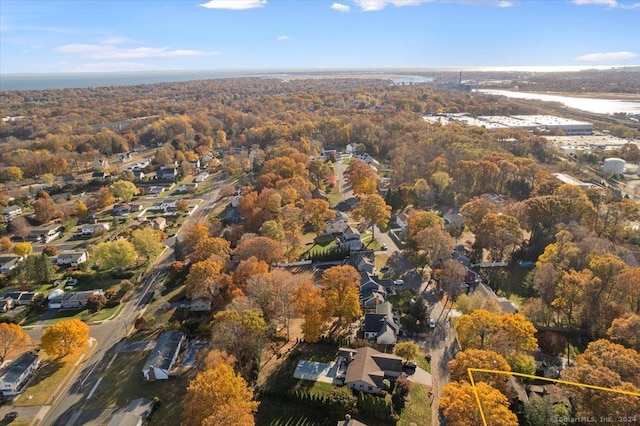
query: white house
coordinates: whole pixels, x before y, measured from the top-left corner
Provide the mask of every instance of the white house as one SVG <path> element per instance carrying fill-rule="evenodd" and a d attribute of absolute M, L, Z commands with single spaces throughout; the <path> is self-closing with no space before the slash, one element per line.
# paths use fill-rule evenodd
<path fill-rule="evenodd" d="M 22 210 L 20 206 L 14 205 L 12 205 L 5 208 L 2 213 L 5 220 L 8 220 L 13 218 L 22 214 Z"/>
<path fill-rule="evenodd" d="M 100 223 L 90 224 L 86 224 L 81 227 L 81 234 L 84 235 L 92 235 L 97 232 L 96 231 L 100 232 L 100 230 L 108 231 L 110 228 L 110 224 L 106 222 L 98 222 Z"/>
<path fill-rule="evenodd" d="M 149 357 L 145 363 L 142 372 L 145 380 L 149 381 L 162 380 L 167 380 L 169 377 L 169 373 L 176 361 L 182 344 L 185 339 L 185 334 L 176 330 L 172 330 L 164 333 L 160 336 L 156 344 Z"/>
<path fill-rule="evenodd" d="M 34 371 L 39 366 L 40 360 L 36 353 L 28 352 L 23 354 L 11 362 L 0 374 L 0 391 L 4 396 L 16 395 L 20 393 Z"/>
<path fill-rule="evenodd" d="M 69 266 L 76 267 L 80 264 L 86 262 L 88 258 L 87 251 L 64 251 L 59 253 L 56 259 L 56 264 L 60 266 Z"/>
<path fill-rule="evenodd" d="M 403 212 L 397 215 L 395 221 L 399 227 L 403 229 L 407 227 L 408 225 L 408 214 Z"/>
<path fill-rule="evenodd" d="M 384 388 L 384 379 L 388 379 L 393 382 L 397 379 L 402 372 L 402 358 L 396 355 L 382 353 L 370 347 L 362 347 L 357 349 L 339 348 L 339 354 L 345 361 L 348 364 L 344 384 L 354 390 L 372 394 L 379 394 Z"/>
<path fill-rule="evenodd" d="M 202 172 L 194 178 L 194 182 L 199 183 L 201 183 L 205 181 L 209 176 L 210 175 L 206 172 Z"/>

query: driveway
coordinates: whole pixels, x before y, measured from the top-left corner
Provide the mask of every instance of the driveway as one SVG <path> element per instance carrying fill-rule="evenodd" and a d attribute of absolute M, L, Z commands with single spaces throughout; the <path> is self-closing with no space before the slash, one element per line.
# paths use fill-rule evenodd
<path fill-rule="evenodd" d="M 420 384 L 425 385 L 432 386 L 432 377 L 430 373 L 419 367 L 416 367 L 415 372 L 408 376 L 409 381 Z"/>

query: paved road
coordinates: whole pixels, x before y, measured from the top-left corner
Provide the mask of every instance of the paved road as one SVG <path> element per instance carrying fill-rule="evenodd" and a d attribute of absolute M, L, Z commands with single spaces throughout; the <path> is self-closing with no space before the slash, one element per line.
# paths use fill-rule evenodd
<path fill-rule="evenodd" d="M 72 372 L 67 385 L 63 385 L 59 395 L 54 395 L 55 399 L 52 406 L 22 408 L 2 407 L 1 413 L 12 411 L 25 413 L 19 417 L 35 419 L 32 424 L 66 426 L 78 424 L 78 420 L 86 400 L 86 396 L 91 392 L 97 381 L 104 373 L 109 362 L 113 357 L 120 341 L 126 336 L 134 321 L 145 309 L 157 287 L 164 281 L 173 258 L 174 251 L 175 236 L 164 242 L 168 246 L 155 262 L 151 272 L 143 281 L 142 285 L 138 286 L 133 297 L 124 305 L 118 317 L 90 327 L 90 335 L 96 341 L 96 346 L 89 358 L 85 360 L 79 368 Z M 203 199 L 198 208 L 185 222 L 185 226 L 205 219 L 215 206 L 222 185 L 219 185 Z M 26 330 L 35 343 L 39 342 L 45 327 L 41 325 L 37 325 Z"/>

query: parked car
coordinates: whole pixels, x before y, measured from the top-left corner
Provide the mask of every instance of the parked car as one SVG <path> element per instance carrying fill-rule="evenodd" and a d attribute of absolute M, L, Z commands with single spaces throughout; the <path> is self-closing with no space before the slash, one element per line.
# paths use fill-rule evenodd
<path fill-rule="evenodd" d="M 400 286 L 404 285 L 404 281 L 401 279 L 396 279 L 398 280 L 394 280 L 394 282 L 393 282 L 395 286 Z"/>
<path fill-rule="evenodd" d="M 383 251 L 387 251 L 388 250 L 388 246 L 386 244 L 382 244 L 381 246 L 381 250 Z"/>
<path fill-rule="evenodd" d="M 390 269 L 390 267 L 388 266 L 383 266 L 380 270 L 380 272 L 385 273 L 389 271 Z"/>
<path fill-rule="evenodd" d="M 8 412 L 4 417 L 4 421 L 11 422 L 17 418 L 19 413 L 15 411 L 11 411 L 13 412 Z"/>
<path fill-rule="evenodd" d="M 432 330 L 433 329 L 436 327 L 436 321 L 434 319 L 430 319 L 429 322 L 429 326 Z"/>

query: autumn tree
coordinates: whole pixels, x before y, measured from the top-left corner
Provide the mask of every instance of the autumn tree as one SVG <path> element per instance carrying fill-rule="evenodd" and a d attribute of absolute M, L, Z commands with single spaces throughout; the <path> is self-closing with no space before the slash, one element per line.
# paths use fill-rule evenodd
<path fill-rule="evenodd" d="M 121 271 L 126 270 L 134 266 L 138 257 L 135 247 L 132 243 L 121 238 L 114 241 L 103 242 L 94 247 L 92 253 L 92 257 L 96 265 L 101 269 L 106 271 L 111 270 Z"/>
<path fill-rule="evenodd" d="M 445 419 L 452 425 L 461 426 L 476 426 L 482 423 L 481 417 L 474 390 L 469 382 L 449 382 L 443 389 L 439 407 Z M 476 386 L 480 401 L 487 424 L 494 426 L 518 426 L 518 420 L 515 414 L 509 410 L 509 400 L 503 393 L 483 382 L 477 382 Z"/>
<path fill-rule="evenodd" d="M 29 336 L 25 333 L 20 325 L 11 323 L 0 323 L 0 364 L 1 366 L 9 354 L 14 350 L 26 345 L 30 344 L 31 340 Z"/>
<path fill-rule="evenodd" d="M 281 223 L 275 220 L 267 220 L 260 226 L 259 231 L 260 235 L 270 238 L 281 243 L 285 240 L 286 235 L 286 231 Z"/>
<path fill-rule="evenodd" d="M 225 350 L 232 355 L 238 360 L 238 364 L 243 370 L 243 375 L 246 377 L 251 369 L 255 358 L 262 346 L 267 328 L 267 326 L 261 312 L 257 310 L 245 309 L 241 310 L 231 309 L 227 309 L 216 314 L 212 322 L 212 344 L 216 347 Z"/>
<path fill-rule="evenodd" d="M 492 213 L 497 213 L 497 208 L 496 204 L 484 198 L 480 197 L 481 198 L 476 198 L 464 204 L 460 209 L 460 214 L 463 216 L 465 225 L 475 234 L 480 228 L 482 221 L 487 214 Z"/>
<path fill-rule="evenodd" d="M 132 198 L 140 193 L 139 189 L 135 185 L 134 183 L 126 180 L 118 180 L 109 187 L 113 195 L 117 197 L 126 202 L 130 201 Z"/>
<path fill-rule="evenodd" d="M 14 166 L 8 166 L 3 172 L 3 178 L 8 181 L 17 182 L 19 182 L 23 177 L 23 173 L 20 167 Z"/>
<path fill-rule="evenodd" d="M 205 239 L 209 237 L 209 229 L 207 225 L 203 222 L 197 222 L 186 227 L 181 234 L 180 242 L 184 247 L 185 251 L 189 254 L 193 252 L 198 242 Z"/>
<path fill-rule="evenodd" d="M 160 253 L 164 250 L 163 235 L 160 231 L 155 230 L 150 227 L 145 227 L 134 230 L 132 233 L 130 240 L 134 247 L 136 252 L 139 256 L 144 257 L 147 261 Z"/>
<path fill-rule="evenodd" d="M 255 425 L 253 416 L 257 410 L 259 403 L 253 400 L 253 393 L 243 378 L 235 373 L 232 367 L 225 363 L 221 363 L 217 366 L 206 370 L 198 374 L 189 384 L 183 403 L 183 426 L 193 426 L 218 425 L 223 424 L 231 426 L 251 426 Z"/>
<path fill-rule="evenodd" d="M 325 300 L 320 289 L 314 285 L 311 281 L 305 281 L 292 291 L 292 302 L 298 315 L 302 316 L 303 320 L 301 328 L 305 341 L 312 343 L 317 342 L 326 329 L 331 316 Z"/>
<path fill-rule="evenodd" d="M 417 344 L 411 341 L 407 341 L 405 342 L 401 342 L 397 343 L 394 349 L 395 354 L 401 357 L 406 360 L 414 360 L 418 358 L 419 354 L 419 348 Z"/>
<path fill-rule="evenodd" d="M 31 243 L 25 242 L 21 242 L 23 243 L 16 243 L 13 248 L 14 255 L 15 254 L 19 256 L 26 256 L 30 255 L 33 251 L 33 247 L 32 247 Z"/>
<path fill-rule="evenodd" d="M 12 219 L 10 225 L 10 230 L 14 233 L 16 237 L 21 238 L 24 243 L 24 239 L 28 236 L 30 232 L 30 228 L 29 224 L 27 220 L 24 216 L 19 216 Z"/>
<path fill-rule="evenodd" d="M 413 239 L 417 247 L 420 251 L 420 255 L 426 265 L 433 265 L 440 261 L 448 258 L 451 254 L 455 245 L 455 240 L 450 234 L 440 227 L 429 227 L 420 231 L 414 235 Z"/>
<path fill-rule="evenodd" d="M 441 290 L 445 292 L 451 299 L 455 300 L 462 291 L 462 285 L 464 282 L 467 272 L 466 267 L 456 260 L 452 259 L 446 259 L 440 266 L 440 268 L 435 271 L 434 276 L 438 283 Z"/>
<path fill-rule="evenodd" d="M 467 349 L 456 354 L 455 359 L 448 362 L 450 378 L 451 381 L 466 382 L 470 380 L 468 373 L 468 368 L 473 368 L 495 370 L 509 372 L 511 369 L 505 358 L 501 355 L 491 350 L 471 349 Z M 473 375 L 475 383 L 483 382 L 505 394 L 506 392 L 509 376 L 500 374 L 474 372 Z"/>
<path fill-rule="evenodd" d="M 283 259 L 284 256 L 281 244 L 267 237 L 258 236 L 243 240 L 236 248 L 234 258 L 235 261 L 239 262 L 253 256 L 265 262 L 270 265 Z"/>
<path fill-rule="evenodd" d="M 247 283 L 252 276 L 262 274 L 267 274 L 269 271 L 269 266 L 266 262 L 259 260 L 254 256 L 252 256 L 247 259 L 240 261 L 236 269 L 233 273 L 233 279 L 236 286 L 244 291 L 246 288 Z"/>
<path fill-rule="evenodd" d="M 205 260 L 193 264 L 190 268 L 185 283 L 185 287 L 188 298 L 193 299 L 204 297 L 212 300 L 221 292 L 220 283 L 218 279 L 223 271 L 223 265 L 217 262 L 210 260 Z"/>
<path fill-rule="evenodd" d="M 114 204 L 115 198 L 111 191 L 108 187 L 101 187 L 92 197 L 92 202 L 95 207 L 99 209 L 103 209 L 109 206 Z"/>
<path fill-rule="evenodd" d="M 87 308 L 94 312 L 98 312 L 106 305 L 107 301 L 105 294 L 98 292 L 89 296 L 87 303 Z"/>
<path fill-rule="evenodd" d="M 4 237 L 0 237 L 0 251 L 2 252 L 6 252 L 10 250 L 12 246 L 11 238 L 5 236 Z"/>
<path fill-rule="evenodd" d="M 191 260 L 194 262 L 199 262 L 205 260 L 213 260 L 221 264 L 227 263 L 232 253 L 232 250 L 230 246 L 230 242 L 221 237 L 209 237 L 199 240 L 196 244 L 194 250 L 191 255 Z"/>
<path fill-rule="evenodd" d="M 68 354 L 76 348 L 82 347 L 88 343 L 89 335 L 89 326 L 84 322 L 77 319 L 71 319 L 58 322 L 46 328 L 41 338 L 41 347 L 47 355 L 60 357 Z"/>
<path fill-rule="evenodd" d="M 327 201 L 320 199 L 312 199 L 304 203 L 303 214 L 306 222 L 310 224 L 318 236 L 324 228 L 324 225 L 326 221 L 334 216 L 334 211 L 330 209 L 329 204 Z"/>
<path fill-rule="evenodd" d="M 34 214 L 37 221 L 41 223 L 47 223 L 54 219 L 59 218 L 63 216 L 63 212 L 60 208 L 50 197 L 46 196 L 37 199 L 33 204 Z"/>
<path fill-rule="evenodd" d="M 440 228 L 444 229 L 444 220 L 436 213 L 432 211 L 418 210 L 412 210 L 409 214 L 407 220 L 407 228 L 409 236 L 412 241 L 417 234 L 423 230 L 429 228 Z"/>
<path fill-rule="evenodd" d="M 348 182 L 351 186 L 355 195 L 366 194 L 373 194 L 377 187 L 377 173 L 367 164 L 363 160 L 356 158 L 351 160 L 345 172 L 346 177 Z"/>
<path fill-rule="evenodd" d="M 387 205 L 383 198 L 377 194 L 372 194 L 368 195 L 363 195 L 360 199 L 358 205 L 352 212 L 352 217 L 356 220 L 364 220 L 367 222 L 371 223 L 372 237 L 375 238 L 375 226 L 385 227 L 390 219 L 391 213 L 391 207 Z"/>
<path fill-rule="evenodd" d="M 326 300 L 329 311 L 332 312 L 332 316 L 337 317 L 336 325 L 337 329 L 348 324 L 363 315 L 360 307 L 359 294 L 360 276 L 356 269 L 348 265 L 342 266 L 335 266 L 328 269 L 323 273 L 320 281 L 323 296 Z"/>
<path fill-rule="evenodd" d="M 611 327 L 607 330 L 607 334 L 612 341 L 633 349 L 640 352 L 640 315 L 634 314 L 630 314 L 624 317 L 617 318 L 611 323 Z"/>
<path fill-rule="evenodd" d="M 515 217 L 505 214 L 500 214 L 488 213 L 484 217 L 476 233 L 475 246 L 488 250 L 492 260 L 497 261 L 503 261 L 508 256 L 512 255 L 522 242 L 523 238 L 523 232 L 518 221 Z"/>

